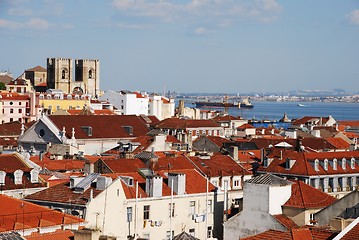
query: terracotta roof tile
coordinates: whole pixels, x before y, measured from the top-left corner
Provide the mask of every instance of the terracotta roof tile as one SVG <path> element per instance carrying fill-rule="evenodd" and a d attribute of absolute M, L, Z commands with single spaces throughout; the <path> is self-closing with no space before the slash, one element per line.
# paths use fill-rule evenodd
<path fill-rule="evenodd" d="M 57 230 L 54 232 L 47 233 L 43 233 L 41 234 L 36 232 L 31 234 L 30 236 L 26 236 L 26 239 L 29 240 L 69 240 L 73 239 L 74 234 L 72 231 L 68 230 Z"/>
<path fill-rule="evenodd" d="M 65 182 L 67 183 L 59 184 L 54 186 L 35 193 L 27 196 L 26 197 L 27 200 L 38 200 L 52 202 L 66 203 L 70 204 L 70 203 L 74 204 L 85 205 L 88 201 L 90 198 L 90 193 L 92 189 L 93 193 L 93 196 L 96 197 L 103 190 L 97 190 L 96 188 L 92 187 L 88 189 L 82 194 L 75 193 L 70 187 L 69 189 L 69 181 Z"/>
<path fill-rule="evenodd" d="M 25 70 L 26 71 L 31 72 L 29 71 L 40 72 L 47 72 L 47 69 L 40 66 L 38 66 Z"/>
<path fill-rule="evenodd" d="M 346 233 L 341 239 L 342 240 L 352 240 L 359 239 L 359 224 L 357 224 L 359 223 L 355 224 L 355 226 L 354 226 L 348 231 Z"/>
<path fill-rule="evenodd" d="M 135 137 L 143 135 L 146 135 L 149 130 L 147 126 L 142 122 L 138 116 L 134 115 L 56 115 L 58 116 L 53 115 L 49 117 L 59 129 L 63 129 L 64 126 L 66 130 L 68 138 L 71 138 L 71 129 L 74 128 L 75 132 L 76 139 L 101 138 L 124 138 Z M 83 127 L 92 127 L 92 136 L 88 136 Z M 123 128 L 127 126 L 132 127 L 133 131 L 132 136 Z"/>
<path fill-rule="evenodd" d="M 296 228 L 298 228 L 298 225 L 295 223 L 288 217 L 282 214 L 277 214 L 279 215 L 273 215 L 274 218 L 289 230 Z"/>
<path fill-rule="evenodd" d="M 291 193 L 292 191 L 291 196 L 287 202 L 283 205 L 290 207 L 307 209 L 314 208 L 323 208 L 333 203 L 338 200 L 334 197 L 298 180 L 293 180 L 294 184 L 292 186 Z"/>
<path fill-rule="evenodd" d="M 191 128 L 210 127 L 215 127 L 213 128 L 220 127 L 218 123 L 213 120 L 200 120 L 186 119 L 172 118 L 168 118 L 159 122 L 155 127 L 155 128 L 160 129 L 184 129 Z"/>
<path fill-rule="evenodd" d="M 0 210 L 1 213 L 0 218 L 0 229 L 7 231 L 31 228 L 35 228 L 43 226 L 49 226 L 62 225 L 64 222 L 64 218 L 72 219 L 73 223 L 80 223 L 85 220 L 69 215 L 53 210 L 31 203 L 4 195 L 0 195 L 0 203 L 1 201 Z"/>

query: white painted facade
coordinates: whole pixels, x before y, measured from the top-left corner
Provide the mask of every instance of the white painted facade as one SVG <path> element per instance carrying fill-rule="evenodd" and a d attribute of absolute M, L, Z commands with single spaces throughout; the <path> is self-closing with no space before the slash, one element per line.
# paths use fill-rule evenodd
<path fill-rule="evenodd" d="M 114 92 L 116 91 L 108 90 L 98 99 L 107 101 L 111 103 L 115 107 L 122 112 L 121 113 L 121 114 L 126 115 L 142 115 L 140 114 L 148 115 L 149 110 L 148 109 L 148 105 L 149 99 L 147 95 L 145 94 L 126 91 Z"/>
<path fill-rule="evenodd" d="M 156 116 L 159 120 L 163 120 L 164 119 L 169 118 L 175 115 L 175 104 L 174 99 L 161 96 L 157 95 L 151 95 L 149 98 L 149 110 L 147 114 Z"/>
<path fill-rule="evenodd" d="M 238 240 L 239 238 L 257 234 L 272 229 L 286 231 L 287 229 L 273 217 L 273 215 L 282 214 L 281 206 L 291 197 L 291 183 L 283 186 L 278 185 L 249 183 L 247 181 L 244 185 L 243 211 L 233 217 L 224 223 L 224 240 Z"/>
<path fill-rule="evenodd" d="M 127 199 L 124 192 L 122 180 L 117 178 L 102 192 L 90 201 L 87 205 L 85 219 L 87 223 L 87 228 L 100 230 L 102 234 L 115 237 L 119 240 L 127 240 L 129 235 L 139 238 L 158 239 L 168 239 L 170 231 L 173 231 L 173 237 L 183 231 L 190 232 L 199 239 L 213 239 L 213 232 L 208 233 L 208 228 L 213 230 L 214 222 L 214 193 L 184 194 L 169 196 L 147 197 L 143 198 L 139 194 L 137 198 Z M 171 210 L 171 203 L 175 207 Z M 207 238 L 208 234 L 212 237 Z"/>

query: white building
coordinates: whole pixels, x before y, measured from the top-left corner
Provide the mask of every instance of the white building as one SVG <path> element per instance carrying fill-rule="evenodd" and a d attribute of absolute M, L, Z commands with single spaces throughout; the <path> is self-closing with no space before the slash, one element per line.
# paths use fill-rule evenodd
<path fill-rule="evenodd" d="M 143 93 L 138 92 L 122 91 L 116 92 L 111 90 L 104 92 L 104 94 L 98 99 L 107 101 L 111 103 L 119 110 L 120 110 L 123 115 L 131 115 L 133 114 L 138 115 L 145 114 L 143 115 L 148 115 L 148 107 L 149 99 L 147 95 Z"/>
<path fill-rule="evenodd" d="M 156 116 L 159 120 L 163 120 L 164 119 L 169 118 L 175 115 L 175 104 L 174 99 L 165 97 L 158 95 L 152 94 L 149 98 L 149 110 L 148 114 Z"/>
<path fill-rule="evenodd" d="M 292 183 L 284 179 L 270 174 L 266 174 L 251 179 L 245 182 L 244 187 L 243 211 L 229 219 L 228 221 L 224 223 L 224 240 L 237 240 L 240 238 L 261 233 L 270 229 L 282 231 L 287 231 L 288 229 L 276 216 L 282 216 L 282 205 L 291 197 L 291 187 Z"/>
<path fill-rule="evenodd" d="M 148 169 L 142 169 L 138 172 L 126 173 L 121 176 L 112 174 L 111 177 L 97 174 L 91 174 L 84 178 L 73 178 L 70 182 L 70 188 L 65 185 L 59 185 L 27 197 L 27 200 L 61 211 L 75 213 L 85 219 L 87 223 L 86 228 L 93 230 L 93 236 L 98 230 L 103 235 L 114 237 L 119 240 L 136 239 L 168 239 L 184 231 L 200 239 L 214 239 L 214 214 L 216 210 L 214 187 L 196 170 L 184 170 L 179 173 L 169 173 L 165 170 L 154 173 Z M 54 200 L 58 190 L 62 191 L 63 198 Z"/>

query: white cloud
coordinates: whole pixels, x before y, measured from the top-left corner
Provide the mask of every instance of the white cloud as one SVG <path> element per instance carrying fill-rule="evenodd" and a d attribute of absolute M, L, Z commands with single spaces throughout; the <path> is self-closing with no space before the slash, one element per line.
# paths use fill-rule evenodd
<path fill-rule="evenodd" d="M 4 19 L 0 19 L 0 28 L 13 30 L 18 29 L 21 27 L 21 24 L 17 23 L 13 21 L 11 21 Z"/>
<path fill-rule="evenodd" d="M 48 29 L 50 24 L 45 20 L 44 19 L 36 18 L 32 18 L 27 22 L 25 23 L 24 27 L 30 29 L 42 30 L 46 30 Z"/>
<path fill-rule="evenodd" d="M 352 11 L 347 15 L 347 17 L 352 24 L 354 24 L 359 25 L 359 9 L 356 9 Z"/>
<path fill-rule="evenodd" d="M 113 0 L 113 6 L 127 16 L 138 17 L 155 17 L 165 22 L 174 22 L 172 21 L 187 23 L 202 23 L 211 24 L 214 26 L 224 25 L 223 22 L 232 23 L 243 19 L 261 22 L 266 22 L 270 19 L 276 19 L 276 15 L 283 9 L 275 0 L 258 0 L 254 1 L 236 0 L 201 0 L 179 1 L 178 2 L 166 0 Z"/>
<path fill-rule="evenodd" d="M 207 33 L 206 29 L 201 27 L 197 28 L 194 30 L 195 35 L 196 34 L 199 35 L 203 35 L 203 34 Z"/>
<path fill-rule="evenodd" d="M 31 16 L 33 14 L 31 9 L 27 8 L 23 8 L 22 7 L 18 8 L 11 8 L 8 10 L 8 14 L 11 16 Z"/>
<path fill-rule="evenodd" d="M 4 19 L 0 19 L 0 28 L 11 30 L 25 29 L 36 30 L 46 30 L 48 29 L 50 25 L 46 20 L 38 18 L 32 18 L 25 22 L 17 22 L 11 21 Z"/>

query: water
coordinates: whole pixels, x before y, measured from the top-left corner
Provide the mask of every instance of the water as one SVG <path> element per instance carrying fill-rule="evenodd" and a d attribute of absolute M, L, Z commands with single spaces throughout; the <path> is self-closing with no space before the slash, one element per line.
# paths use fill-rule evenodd
<path fill-rule="evenodd" d="M 289 119 L 293 119 L 298 118 L 305 116 L 319 116 L 326 117 L 330 115 L 337 120 L 359 120 L 359 103 L 330 102 L 300 102 L 303 106 L 302 107 L 298 106 L 299 102 L 279 102 L 259 101 L 251 101 L 255 108 L 251 109 L 245 109 L 229 108 L 228 111 L 229 114 L 235 116 L 240 116 L 246 119 L 252 119 L 254 118 L 260 120 L 266 119 L 273 120 L 278 120 L 282 118 L 285 112 Z M 185 106 L 191 107 L 195 107 L 191 101 L 186 101 Z M 223 111 L 223 107 L 222 109 L 214 109 Z"/>

